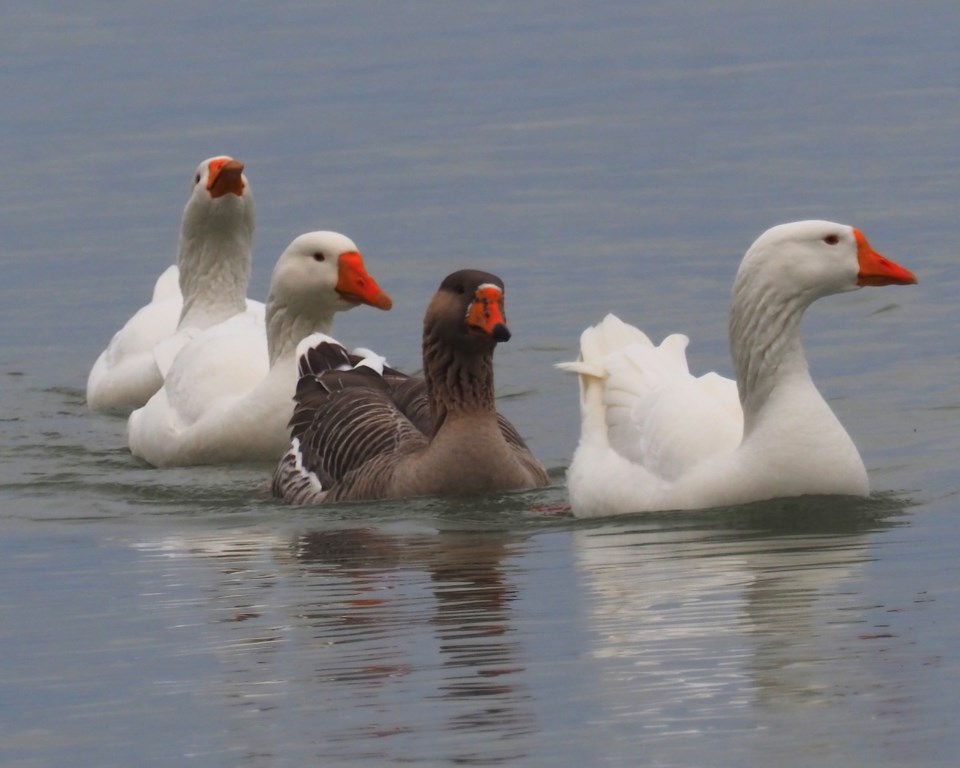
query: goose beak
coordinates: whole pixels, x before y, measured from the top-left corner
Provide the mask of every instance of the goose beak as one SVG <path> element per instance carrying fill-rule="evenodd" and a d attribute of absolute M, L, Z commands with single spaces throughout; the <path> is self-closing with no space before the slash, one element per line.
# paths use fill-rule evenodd
<path fill-rule="evenodd" d="M 356 304 L 366 304 L 384 310 L 392 309 L 392 300 L 378 285 L 374 279 L 367 273 L 361 254 L 355 251 L 342 253 L 339 258 L 338 275 L 338 281 L 335 289 L 342 298 Z"/>
<path fill-rule="evenodd" d="M 857 253 L 859 268 L 857 282 L 859 286 L 905 285 L 917 283 L 917 279 L 911 271 L 889 260 L 880 254 L 874 251 L 862 233 L 858 230 L 854 230 L 857 244 Z"/>
<path fill-rule="evenodd" d="M 243 195 L 245 185 L 243 177 L 244 164 L 236 160 L 224 158 L 219 158 L 210 162 L 207 188 L 212 198 L 218 198 L 228 194 L 239 196 Z"/>
<path fill-rule="evenodd" d="M 503 291 L 497 286 L 485 284 L 479 287 L 467 311 L 467 326 L 471 331 L 492 337 L 495 342 L 504 342 L 510 340 L 511 334 L 506 324 L 503 309 Z"/>

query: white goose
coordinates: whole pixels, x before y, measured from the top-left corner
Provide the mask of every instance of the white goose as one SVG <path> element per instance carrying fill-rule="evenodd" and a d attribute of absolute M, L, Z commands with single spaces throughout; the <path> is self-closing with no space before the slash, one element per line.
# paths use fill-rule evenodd
<path fill-rule="evenodd" d="M 177 264 L 168 268 L 157 280 L 151 302 L 135 313 L 115 335 L 93 365 L 87 381 L 87 403 L 92 410 L 127 412 L 143 405 L 162 384 L 163 377 L 177 351 L 195 333 L 246 309 L 263 322 L 263 303 L 246 301 L 255 217 L 253 198 L 241 163 L 227 156 L 217 156 L 203 161 L 195 171 L 191 191 L 182 219 Z"/>
<path fill-rule="evenodd" d="M 336 232 L 312 232 L 297 237 L 281 255 L 274 270 L 266 306 L 267 361 L 260 354 L 263 331 L 245 315 L 236 316 L 192 339 L 177 355 L 162 386 L 144 407 L 133 412 L 128 423 L 128 441 L 133 454 L 156 466 L 208 464 L 247 461 L 278 461 L 289 446 L 288 422 L 292 414 L 298 375 L 296 352 L 298 341 L 315 332 L 330 332 L 334 314 L 364 303 L 385 310 L 393 306 L 390 299 L 367 273 L 357 246 L 348 238 Z"/>
<path fill-rule="evenodd" d="M 737 382 L 709 373 L 698 378 L 689 373 L 684 352 L 689 338 L 675 333 L 656 346 L 642 332 L 611 315 L 582 334 L 580 360 L 557 366 L 580 374 L 581 438 L 566 477 L 573 514 L 585 516 L 730 505 L 771 498 L 813 494 L 868 495 L 867 474 L 857 448 L 812 382 L 801 344 L 800 323 L 804 310 L 817 298 L 866 286 L 915 284 L 915 275 L 875 252 L 858 229 L 825 221 L 803 221 L 773 227 L 756 240 L 742 261 L 734 283 L 730 315 L 730 341 Z"/>

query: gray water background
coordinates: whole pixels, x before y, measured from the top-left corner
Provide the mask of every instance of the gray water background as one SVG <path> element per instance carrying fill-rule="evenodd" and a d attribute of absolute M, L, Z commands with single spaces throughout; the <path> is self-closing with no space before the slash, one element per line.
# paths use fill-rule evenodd
<path fill-rule="evenodd" d="M 42 1 L 5 7 L 0 33 L 3 182 L 0 193 L 0 760 L 3 766 L 598 765 L 717 766 L 954 766 L 957 752 L 958 590 L 957 204 L 960 190 L 960 7 L 952 2 L 568 2 L 88 3 L 74 7 Z M 88 369 L 111 335 L 147 298 L 154 278 L 173 259 L 179 218 L 195 164 L 219 152 L 244 160 L 259 208 L 251 296 L 263 299 L 277 254 L 301 231 L 330 227 L 352 236 L 396 306 L 388 316 L 361 308 L 337 318 L 336 336 L 382 350 L 399 367 L 416 369 L 422 308 L 445 273 L 469 265 L 503 276 L 513 339 L 496 352 L 500 405 L 552 471 L 555 484 L 543 492 L 457 501 L 427 500 L 292 510 L 269 499 L 264 466 L 153 471 L 128 456 L 122 420 L 86 412 L 83 389 Z M 823 392 L 861 449 L 875 490 L 871 500 L 805 499 L 702 512 L 579 522 L 563 517 L 563 474 L 579 435 L 576 383 L 551 367 L 575 355 L 579 331 L 611 310 L 654 335 L 686 331 L 692 367 L 729 374 L 725 317 L 730 283 L 743 250 L 769 225 L 813 216 L 855 224 L 883 254 L 917 271 L 919 286 L 866 290 L 817 302 L 804 323 L 808 357 Z"/>

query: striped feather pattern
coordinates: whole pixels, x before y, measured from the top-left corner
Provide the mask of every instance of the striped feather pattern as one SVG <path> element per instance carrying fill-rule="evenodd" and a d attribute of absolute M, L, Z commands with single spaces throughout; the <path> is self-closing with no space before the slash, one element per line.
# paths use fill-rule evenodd
<path fill-rule="evenodd" d="M 299 363 L 301 375 L 295 397 L 296 405 L 290 422 L 292 446 L 274 472 L 273 492 L 293 503 L 314 503 L 325 500 L 333 489 L 349 475 L 353 482 L 362 483 L 368 494 L 375 494 L 387 479 L 370 470 L 357 474 L 376 457 L 403 449 L 415 450 L 426 444 L 427 438 L 394 401 L 393 394 L 398 393 L 403 405 L 422 421 L 426 403 L 423 385 L 388 367 L 382 376 L 366 366 L 355 367 L 361 361 L 337 343 L 323 341 L 302 353 Z"/>

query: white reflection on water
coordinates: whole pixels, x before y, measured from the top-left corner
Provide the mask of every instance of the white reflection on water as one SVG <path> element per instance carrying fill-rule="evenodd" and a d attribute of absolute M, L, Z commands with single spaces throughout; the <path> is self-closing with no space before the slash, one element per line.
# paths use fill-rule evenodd
<path fill-rule="evenodd" d="M 888 630 L 883 613 L 887 606 L 865 605 L 858 584 L 876 551 L 871 535 L 889 525 L 874 505 L 834 499 L 804 499 L 735 510 L 729 528 L 708 517 L 698 523 L 696 516 L 626 522 L 575 532 L 577 563 L 589 592 L 586 621 L 593 629 L 592 657 L 597 661 L 596 691 L 601 705 L 592 715 L 592 723 L 612 735 L 642 744 L 648 752 L 695 763 L 716 748 L 720 754 L 713 764 L 768 764 L 778 756 L 806 754 L 828 762 L 846 754 L 869 755 L 881 747 L 885 730 L 899 727 L 905 699 L 916 701 L 921 691 L 905 689 L 901 671 L 879 675 L 874 655 L 901 653 L 909 641 Z M 862 709 L 873 724 L 865 729 L 857 717 Z M 836 728 L 844 720 L 851 729 Z"/>

